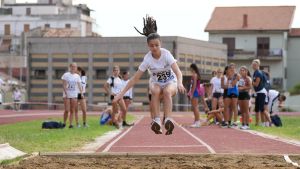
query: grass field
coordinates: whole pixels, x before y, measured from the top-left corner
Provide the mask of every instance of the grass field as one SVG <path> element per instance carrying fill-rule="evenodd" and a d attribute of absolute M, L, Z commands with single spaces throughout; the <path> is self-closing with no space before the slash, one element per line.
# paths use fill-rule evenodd
<path fill-rule="evenodd" d="M 109 131 L 115 130 L 115 127 L 111 126 L 99 126 L 99 117 L 89 117 L 88 120 L 89 128 L 81 128 L 67 129 L 69 128 L 61 129 L 51 129 L 53 130 L 45 129 L 41 129 L 41 125 L 43 120 L 39 120 L 6 125 L 0 125 L 0 143 L 8 143 L 12 146 L 18 149 L 27 153 L 38 152 L 72 151 L 81 148 L 85 144 L 92 141 L 96 137 L 100 136 Z M 129 115 L 127 120 L 132 121 L 135 117 Z M 62 119 L 60 119 L 52 119 L 58 121 Z"/>
<path fill-rule="evenodd" d="M 282 137 L 284 138 L 291 139 L 299 140 L 300 142 L 300 117 L 292 116 L 281 116 L 281 118 L 283 125 L 282 127 L 264 127 L 251 125 L 251 129 L 268 134 L 269 134 Z M 255 120 L 255 118 L 252 119 Z"/>

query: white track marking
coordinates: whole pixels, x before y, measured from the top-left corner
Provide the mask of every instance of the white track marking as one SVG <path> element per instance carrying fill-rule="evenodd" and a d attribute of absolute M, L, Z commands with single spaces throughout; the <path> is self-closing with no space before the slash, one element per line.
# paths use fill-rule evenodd
<path fill-rule="evenodd" d="M 257 131 L 249 130 L 245 130 L 235 129 L 243 132 L 245 132 L 258 136 L 268 139 L 270 139 L 276 141 L 282 142 L 288 144 L 300 147 L 300 142 L 295 140 L 290 140 L 286 139 L 276 136 L 263 133 Z"/>
<path fill-rule="evenodd" d="M 291 164 L 296 167 L 300 167 L 298 163 L 294 162 L 290 159 L 288 155 L 284 155 L 284 158 L 286 162 Z"/>
<path fill-rule="evenodd" d="M 175 123 L 177 126 L 183 130 L 192 137 L 207 148 L 208 149 L 210 153 L 214 154 L 217 152 L 215 150 L 199 138 L 183 127 L 179 125 L 176 123 Z"/>
<path fill-rule="evenodd" d="M 133 126 L 132 126 L 123 133 L 108 145 L 102 152 L 108 152 L 114 144 L 120 140 L 122 138 L 130 131 L 131 131 L 133 127 L 138 124 L 144 117 L 143 115 L 135 124 L 134 126 Z"/>
<path fill-rule="evenodd" d="M 163 146 L 161 146 L 157 145 L 159 146 L 152 145 L 154 146 L 149 145 L 151 146 L 113 146 L 115 147 L 119 147 L 123 148 L 121 147 L 132 148 L 182 148 L 197 147 L 204 147 L 204 145 L 179 145 L 167 146 L 169 145 Z"/>

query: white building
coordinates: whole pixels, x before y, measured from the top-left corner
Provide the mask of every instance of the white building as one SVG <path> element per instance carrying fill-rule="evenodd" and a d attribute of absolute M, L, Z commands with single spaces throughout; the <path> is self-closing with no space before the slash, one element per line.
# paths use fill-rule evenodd
<path fill-rule="evenodd" d="M 71 0 L 38 0 L 37 3 L 16 3 L 16 0 L 1 0 L 0 17 L 0 70 L 9 69 L 6 73 L 12 76 L 15 69 L 25 68 L 27 67 L 26 62 L 26 43 L 27 35 L 31 30 L 40 29 L 47 33 L 43 33 L 48 37 L 52 35 L 56 37 L 69 36 L 72 34 L 72 36 L 86 37 L 95 35 L 93 34 L 92 27 L 95 21 L 90 15 L 91 10 L 85 5 L 80 4 L 78 5 L 73 5 Z M 20 65 L 13 64 L 13 60 L 20 60 Z M 26 72 L 22 71 L 19 76 L 24 76 Z"/>
<path fill-rule="evenodd" d="M 287 74 L 291 68 L 287 65 L 287 60 L 288 40 L 295 9 L 295 6 L 251 6 L 247 7 L 216 7 L 205 29 L 206 32 L 209 32 L 209 41 L 228 44 L 228 62 L 236 63 L 238 66 L 245 65 L 251 68 L 250 66 L 252 60 L 257 58 L 261 60 L 261 68 L 269 72 L 271 76 L 271 82 L 274 87 L 281 89 L 286 90 L 289 78 L 287 78 Z"/>
<path fill-rule="evenodd" d="M 0 9 L 0 44 L 5 45 L 11 42 L 10 50 L 14 50 L 18 51 L 20 47 L 20 37 L 23 32 L 29 32 L 30 30 L 38 27 L 47 28 L 75 29 L 80 31 L 80 36 L 83 37 L 88 36 L 92 36 L 92 26 L 95 21 L 94 19 L 90 17 L 90 9 L 85 5 L 72 5 L 72 0 L 40 0 L 36 3 L 16 3 L 15 0 L 2 0 L 2 6 Z"/>

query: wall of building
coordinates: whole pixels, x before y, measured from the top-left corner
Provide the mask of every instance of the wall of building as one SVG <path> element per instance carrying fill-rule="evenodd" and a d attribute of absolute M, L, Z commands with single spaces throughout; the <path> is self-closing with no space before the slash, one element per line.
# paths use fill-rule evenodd
<path fill-rule="evenodd" d="M 108 102 L 109 98 L 104 95 L 103 85 L 111 74 L 113 65 L 119 65 L 122 71 L 129 70 L 131 75 L 137 70 L 139 65 L 142 61 L 144 56 L 148 51 L 146 44 L 146 39 L 143 37 L 108 37 L 104 38 L 30 38 L 31 47 L 29 50 L 29 60 L 30 84 L 29 96 L 30 101 L 62 102 L 61 74 L 68 70 L 69 63 L 76 62 L 87 71 L 88 81 L 87 97 L 90 104 L 96 104 L 100 102 Z M 226 45 L 216 44 L 179 37 L 162 37 L 163 47 L 169 50 L 174 56 L 183 70 L 184 76 L 189 77 L 189 65 L 193 62 L 197 62 L 200 67 L 203 61 L 201 60 L 215 62 L 222 66 L 226 64 Z M 134 102 L 147 102 L 148 74 L 145 73 L 138 84 L 134 86 Z M 187 96 L 178 96 L 186 99 L 175 98 L 176 103 L 185 103 Z M 35 75 L 40 71 L 46 71 L 45 76 L 41 78 Z M 206 68 L 209 73 L 218 66 L 216 64 Z"/>
<path fill-rule="evenodd" d="M 282 32 L 278 33 L 234 33 L 235 34 L 231 33 L 222 34 L 210 33 L 209 36 L 209 41 L 212 42 L 222 43 L 222 38 L 227 37 L 233 37 L 237 40 L 235 40 L 236 49 L 243 49 L 252 51 L 256 51 L 257 45 L 257 38 L 260 37 L 270 37 L 270 49 L 280 49 L 284 48 L 284 36 Z"/>
<path fill-rule="evenodd" d="M 31 9 L 31 15 L 55 15 L 59 14 L 59 7 L 54 5 L 40 6 L 33 6 L 27 5 L 29 6 L 12 6 L 13 15 L 26 15 L 26 11 L 28 7 L 29 8 Z"/>
<path fill-rule="evenodd" d="M 286 53 L 286 47 L 287 41 L 285 35 L 287 33 L 281 32 L 264 32 L 260 33 L 254 32 L 241 32 L 233 33 L 227 32 L 229 33 L 209 33 L 209 42 L 215 42 L 222 43 L 224 37 L 231 37 L 235 38 L 235 49 L 250 52 L 255 52 L 252 54 L 245 54 L 239 55 L 238 54 L 239 58 L 235 56 L 238 55 L 234 53 L 235 57 L 231 58 L 229 62 L 233 62 L 239 66 L 243 65 L 250 66 L 253 59 L 257 58 L 257 37 L 270 37 L 270 52 L 276 52 L 276 50 L 282 50 L 281 56 L 269 57 L 259 57 L 261 61 L 262 65 L 260 66 L 265 66 L 269 67 L 269 71 L 271 72 L 271 79 L 275 86 L 281 89 L 285 90 L 286 79 L 284 77 L 284 72 Z"/>
<path fill-rule="evenodd" d="M 289 89 L 296 85 L 300 83 L 299 64 L 300 66 L 300 37 L 289 37 L 288 43 L 287 62 L 287 88 Z"/>
<path fill-rule="evenodd" d="M 52 28 L 65 28 L 66 23 L 67 24 L 71 24 L 72 29 L 73 28 L 77 28 L 81 31 L 81 21 L 77 18 L 62 18 L 60 19 L 48 18 L 32 17 L 24 16 L 5 16 L 0 19 L 0 36 L 4 36 L 4 32 L 5 24 L 9 24 L 10 25 L 11 35 L 18 36 L 20 36 L 24 30 L 24 26 L 25 24 L 29 24 L 31 29 L 39 27 L 44 27 L 46 23 L 47 24 L 50 24 L 51 29 Z"/>

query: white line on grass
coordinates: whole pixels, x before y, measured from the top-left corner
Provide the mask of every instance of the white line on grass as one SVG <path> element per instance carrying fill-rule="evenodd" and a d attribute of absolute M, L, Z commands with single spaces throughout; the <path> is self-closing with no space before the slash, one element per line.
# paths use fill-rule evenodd
<path fill-rule="evenodd" d="M 189 131 L 183 127 L 179 125 L 177 123 L 175 124 L 179 127 L 192 137 L 207 148 L 208 149 L 210 153 L 214 154 L 217 152 L 215 150 L 206 143 L 196 136 Z"/>
<path fill-rule="evenodd" d="M 118 137 L 107 146 L 102 152 L 108 152 L 114 144 L 120 140 L 122 138 L 130 131 L 131 131 L 133 127 L 138 124 L 144 117 L 143 115 L 135 124 L 134 126 L 133 126 L 132 126 Z"/>

